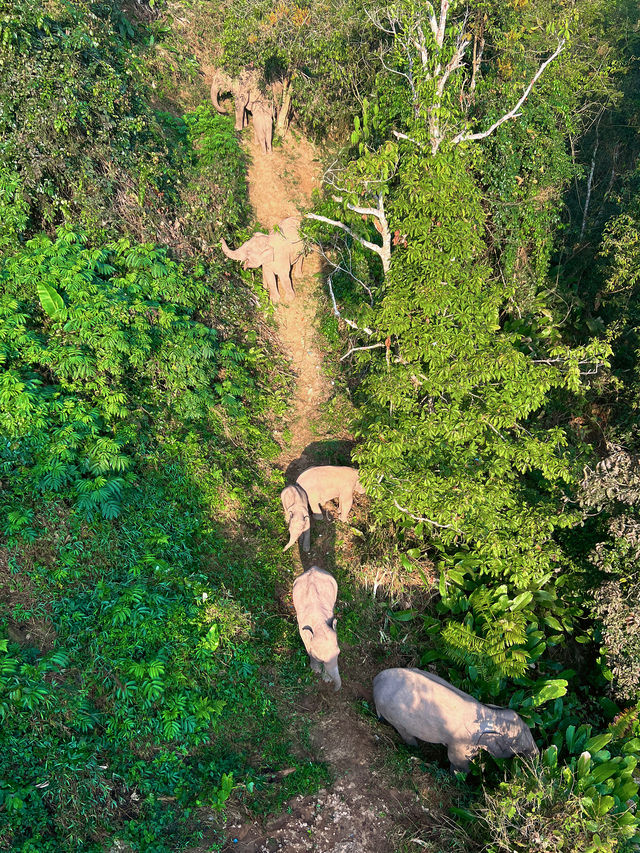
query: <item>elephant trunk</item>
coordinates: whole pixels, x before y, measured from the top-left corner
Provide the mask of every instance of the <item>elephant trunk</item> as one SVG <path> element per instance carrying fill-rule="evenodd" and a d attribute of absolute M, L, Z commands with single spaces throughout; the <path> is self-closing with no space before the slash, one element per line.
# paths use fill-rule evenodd
<path fill-rule="evenodd" d="M 222 108 L 219 102 L 219 93 L 220 91 L 216 83 L 213 83 L 211 90 L 211 100 L 214 107 L 216 111 L 220 114 L 226 115 L 226 111 Z"/>
<path fill-rule="evenodd" d="M 338 692 L 341 688 L 341 679 L 339 672 L 337 661 L 337 656 L 332 659 L 324 663 L 324 668 L 328 677 L 330 677 L 334 685 L 334 690 Z"/>
<path fill-rule="evenodd" d="M 294 545 L 297 540 L 299 535 L 295 531 L 291 531 L 290 533 L 290 537 L 289 541 L 283 550 L 285 552 Z"/>
<path fill-rule="evenodd" d="M 240 261 L 244 261 L 245 259 L 243 254 L 238 250 L 233 250 L 229 248 L 223 237 L 221 240 L 221 247 L 224 254 L 229 258 L 233 260 Z"/>
<path fill-rule="evenodd" d="M 214 73 L 211 86 L 210 94 L 212 103 L 217 112 L 226 116 L 226 112 L 219 103 L 220 92 L 229 92 L 234 93 L 232 78 L 220 69 L 217 69 Z"/>

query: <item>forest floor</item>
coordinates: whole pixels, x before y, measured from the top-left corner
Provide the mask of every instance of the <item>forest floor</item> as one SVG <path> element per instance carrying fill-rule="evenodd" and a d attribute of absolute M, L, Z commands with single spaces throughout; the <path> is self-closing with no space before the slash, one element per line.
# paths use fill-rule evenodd
<path fill-rule="evenodd" d="M 415 850 L 430 823 L 441 824 L 449 796 L 448 783 L 428 774 L 422 760 L 398 746 L 394 731 L 373 718 L 370 688 L 373 675 L 385 666 L 406 665 L 403 660 L 385 657 L 371 636 L 379 633 L 372 623 L 367 643 L 349 646 L 341 639 L 340 666 L 344 688 L 338 693 L 318 679 L 306 693 L 298 696 L 295 707 L 283 707 L 282 712 L 290 716 L 293 751 L 300 759 L 326 763 L 333 784 L 310 796 L 298 796 L 287 802 L 279 814 L 260 819 L 240 803 L 227 804 L 227 834 L 222 850 L 240 853 L 273 853 L 282 849 L 292 853 L 393 853 L 400 850 Z M 275 307 L 275 316 L 280 342 L 297 377 L 276 466 L 283 471 L 287 482 L 294 482 L 300 471 L 317 463 L 348 464 L 351 441 L 343 418 L 327 415 L 336 392 L 325 368 L 325 356 L 331 353 L 318 329 L 322 286 L 321 257 L 313 252 L 305 259 L 303 276 L 295 282 L 296 300 Z M 265 228 L 309 208 L 312 190 L 321 184 L 321 158 L 307 140 L 290 136 L 267 157 L 252 142 L 247 144 L 251 159 L 248 177 L 251 200 L 258 223 Z M 327 568 L 349 583 L 342 561 L 358 547 L 356 530 L 331 519 L 313 525 L 311 554 L 299 554 L 297 545 L 282 559 L 288 565 L 293 558 L 295 575 L 311 565 Z M 295 620 L 289 585 L 283 576 L 281 608 Z M 377 605 L 359 578 L 352 578 L 359 586 L 355 599 L 368 599 L 369 610 Z M 213 848 L 204 843 L 190 853 L 205 853 Z M 363 508 L 355 506 L 356 518 L 362 518 Z"/>

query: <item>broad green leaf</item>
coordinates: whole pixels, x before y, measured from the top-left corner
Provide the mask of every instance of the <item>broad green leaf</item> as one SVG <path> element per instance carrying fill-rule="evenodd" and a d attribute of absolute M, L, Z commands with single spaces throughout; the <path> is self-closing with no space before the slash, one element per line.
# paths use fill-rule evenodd
<path fill-rule="evenodd" d="M 402 622 L 406 622 L 411 621 L 418 615 L 419 611 L 416 609 L 410 609 L 402 611 L 388 611 L 388 615 L 395 621 Z"/>
<path fill-rule="evenodd" d="M 585 777 L 589 771 L 591 766 L 591 756 L 588 751 L 584 751 L 580 756 L 577 763 L 576 770 L 577 778 L 581 779 Z"/>
<path fill-rule="evenodd" d="M 46 314 L 52 318 L 57 319 L 64 308 L 64 302 L 60 294 L 52 287 L 44 282 L 38 282 L 36 286 L 41 305 Z"/>
<path fill-rule="evenodd" d="M 590 738 L 585 745 L 585 748 L 593 754 L 599 751 L 611 741 L 614 736 L 610 733 L 603 733 Z"/>
<path fill-rule="evenodd" d="M 620 761 L 613 759 L 603 763 L 592 769 L 591 776 L 595 784 L 599 784 L 614 775 L 620 768 Z"/>
<path fill-rule="evenodd" d="M 525 591 L 517 596 L 512 602 L 509 609 L 512 611 L 517 611 L 524 608 L 532 601 L 533 597 L 533 593 L 529 591 Z"/>
<path fill-rule="evenodd" d="M 538 706 L 550 700 L 559 698 L 565 695 L 567 691 L 568 682 L 564 679 L 554 679 L 546 682 L 539 688 L 533 696 L 533 702 L 534 706 Z"/>

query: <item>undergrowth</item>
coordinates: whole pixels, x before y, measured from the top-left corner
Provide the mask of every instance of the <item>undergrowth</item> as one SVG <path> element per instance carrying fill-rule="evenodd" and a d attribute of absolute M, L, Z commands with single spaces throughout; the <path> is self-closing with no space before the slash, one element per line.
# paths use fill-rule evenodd
<path fill-rule="evenodd" d="M 280 547 L 284 527 L 276 500 L 282 478 L 270 475 L 267 462 L 277 451 L 270 425 L 283 413 L 288 382 L 282 358 L 271 346 L 251 293 L 211 256 L 211 246 L 226 232 L 247 224 L 246 162 L 229 121 L 203 106 L 184 116 L 152 110 L 144 77 L 155 48 L 148 28 L 128 20 L 116 3 L 40 5 L 33 0 L 15 0 L 2 17 L 1 67 L 10 72 L 0 85 L 4 135 L 0 165 L 14 164 L 0 182 L 1 248 L 0 375 L 0 523 L 5 540 L 0 555 L 0 848 L 33 853 L 102 850 L 116 836 L 138 851 L 174 851 L 194 837 L 193 808 L 205 804 L 222 816 L 227 798 L 243 796 L 264 810 L 327 782 L 326 767 L 292 755 L 280 707 L 303 680 L 302 659 L 291 620 L 279 613 L 274 585 L 281 574 Z M 296 768 L 276 789 L 265 781 L 282 765 Z"/>

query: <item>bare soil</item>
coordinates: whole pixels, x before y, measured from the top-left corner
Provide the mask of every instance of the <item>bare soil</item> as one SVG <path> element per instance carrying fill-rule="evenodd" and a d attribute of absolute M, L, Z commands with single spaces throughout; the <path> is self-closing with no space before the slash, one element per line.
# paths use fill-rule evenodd
<path fill-rule="evenodd" d="M 315 327 L 317 307 L 317 294 L 320 287 L 321 264 L 318 254 L 313 251 L 306 256 L 303 266 L 303 276 L 295 282 L 296 298 L 293 302 L 277 304 L 276 311 L 280 340 L 297 375 L 297 380 L 289 419 L 290 441 L 277 462 L 285 470 L 292 461 L 298 460 L 306 447 L 319 438 L 316 423 L 321 405 L 331 395 L 331 387 L 323 372 L 323 357 Z M 287 216 L 303 216 L 310 206 L 311 192 L 320 186 L 320 159 L 311 143 L 303 139 L 295 140 L 290 135 L 269 155 L 263 155 L 253 140 L 250 147 L 251 163 L 248 176 L 250 199 L 259 223 L 266 228 L 271 228 Z M 306 467 L 304 458 L 299 466 L 300 471 Z"/>

